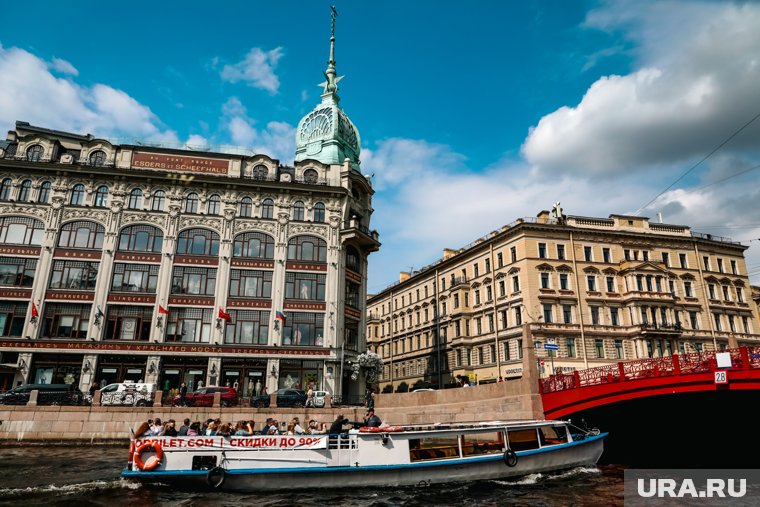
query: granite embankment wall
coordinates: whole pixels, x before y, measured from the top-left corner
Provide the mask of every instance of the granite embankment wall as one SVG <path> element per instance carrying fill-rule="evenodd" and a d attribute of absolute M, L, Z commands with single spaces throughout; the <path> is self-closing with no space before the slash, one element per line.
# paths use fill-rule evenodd
<path fill-rule="evenodd" d="M 354 421 L 361 421 L 365 412 L 365 407 L 301 408 L 273 408 L 257 409 L 245 407 L 229 408 L 143 407 L 111 407 L 95 406 L 81 407 L 59 406 L 0 406 L 0 443 L 8 444 L 29 443 L 53 443 L 73 441 L 86 442 L 122 442 L 129 438 L 130 430 L 149 418 L 158 417 L 163 420 L 174 419 L 179 423 L 187 417 L 194 421 L 217 417 L 232 422 L 243 419 L 253 419 L 259 427 L 269 415 L 285 422 L 298 415 L 302 422 L 314 419 L 323 422 L 332 422 L 339 413 Z M 446 422 L 461 422 L 506 419 L 543 419 L 540 395 L 536 392 L 535 383 L 523 378 L 500 383 L 445 390 L 379 395 L 376 399 L 376 412 L 382 419 L 392 425 Z"/>

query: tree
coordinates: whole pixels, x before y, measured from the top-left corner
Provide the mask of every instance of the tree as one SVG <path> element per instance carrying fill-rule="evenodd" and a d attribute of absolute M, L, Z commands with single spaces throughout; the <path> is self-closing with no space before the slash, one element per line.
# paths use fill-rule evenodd
<path fill-rule="evenodd" d="M 351 377 L 352 380 L 358 380 L 361 371 L 363 370 L 368 384 L 376 383 L 381 373 L 384 363 L 382 358 L 377 354 L 371 351 L 367 351 L 357 356 L 355 361 L 350 364 L 352 372 Z"/>

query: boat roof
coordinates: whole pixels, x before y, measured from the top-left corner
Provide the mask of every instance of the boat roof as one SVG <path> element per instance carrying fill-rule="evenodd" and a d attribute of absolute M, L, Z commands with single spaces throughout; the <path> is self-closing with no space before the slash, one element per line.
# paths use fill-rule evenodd
<path fill-rule="evenodd" d="M 550 420 L 518 420 L 516 421 L 493 421 L 452 423 L 441 423 L 414 425 L 403 425 L 404 431 L 430 431 L 453 430 L 477 430 L 486 429 L 494 427 L 526 427 L 547 426 L 566 425 L 566 421 Z"/>

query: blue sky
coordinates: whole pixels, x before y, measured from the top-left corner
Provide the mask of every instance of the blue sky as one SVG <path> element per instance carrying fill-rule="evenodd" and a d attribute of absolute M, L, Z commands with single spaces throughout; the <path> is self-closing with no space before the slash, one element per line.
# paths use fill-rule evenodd
<path fill-rule="evenodd" d="M 743 240 L 760 238 L 760 221 L 755 210 L 760 197 L 760 123 L 758 119 L 646 209 L 641 208 L 760 111 L 760 4 L 688 1 L 617 2 L 583 1 L 504 2 L 495 0 L 466 4 L 450 1 L 338 3 L 336 61 L 341 81 L 341 104 L 362 133 L 362 171 L 376 175 L 373 226 L 379 230 L 384 247 L 370 258 L 369 292 L 378 291 L 398 278 L 398 272 L 435 262 L 444 247 L 458 248 L 517 218 L 532 215 L 560 200 L 568 214 L 600 216 L 637 212 L 654 218 L 661 211 L 666 222 L 690 225 L 696 230 Z M 28 4 L 5 4 L 0 38 L 0 129 L 11 129 L 15 120 L 120 139 L 159 141 L 174 145 L 239 146 L 292 162 L 295 124 L 317 103 L 328 53 L 329 2 L 284 1 L 276 2 L 140 2 L 37 2 L 30 13 Z M 760 283 L 760 241 L 753 241 L 746 255 L 754 283 Z"/>

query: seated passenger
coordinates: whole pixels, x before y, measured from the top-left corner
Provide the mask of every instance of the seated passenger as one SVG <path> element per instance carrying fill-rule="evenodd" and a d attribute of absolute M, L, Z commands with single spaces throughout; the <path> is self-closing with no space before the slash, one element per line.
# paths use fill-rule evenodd
<path fill-rule="evenodd" d="M 216 435 L 217 425 L 215 421 L 211 421 L 207 426 L 206 432 L 206 436 L 212 436 Z"/>
<path fill-rule="evenodd" d="M 147 422 L 143 422 L 133 434 L 134 439 L 138 439 L 144 436 L 146 436 L 150 429 L 150 423 L 146 421 Z"/>
<path fill-rule="evenodd" d="M 272 426 L 274 419 L 270 417 L 268 419 L 267 417 L 265 424 L 262 429 L 260 433 L 262 435 L 268 435 Z"/>
<path fill-rule="evenodd" d="M 175 426 L 175 420 L 171 419 L 165 423 L 163 433 L 164 436 L 176 437 L 178 434 L 177 430 Z"/>
<path fill-rule="evenodd" d="M 252 435 L 252 425 L 248 422 L 241 420 L 236 424 L 234 434 L 236 436 L 248 436 Z"/>
<path fill-rule="evenodd" d="M 154 419 L 150 429 L 147 435 L 150 436 L 162 436 L 164 432 L 164 427 L 160 418 Z"/>
<path fill-rule="evenodd" d="M 230 424 L 228 423 L 224 423 L 217 429 L 216 434 L 218 436 L 228 437 L 230 436 L 232 432 L 232 428 Z"/>
<path fill-rule="evenodd" d="M 308 424 L 308 427 L 306 431 L 309 434 L 324 434 L 325 432 L 324 425 L 321 424 L 314 420 L 310 420 Z"/>
<path fill-rule="evenodd" d="M 304 434 L 304 430 L 302 426 L 300 424 L 300 420 L 298 417 L 294 417 L 291 421 L 291 423 L 294 427 L 294 431 L 296 435 L 300 435 Z"/>
<path fill-rule="evenodd" d="M 183 422 L 183 424 L 180 428 L 178 432 L 178 436 L 187 436 L 190 425 L 190 420 L 189 418 L 185 418 Z"/>
<path fill-rule="evenodd" d="M 367 410 L 365 418 L 364 417 L 365 426 L 370 427 L 381 427 L 382 423 L 381 419 L 375 415 L 375 412 L 373 408 Z"/>
<path fill-rule="evenodd" d="M 201 435 L 201 423 L 197 421 L 192 423 L 188 429 L 187 434 L 187 436 L 197 436 Z"/>

